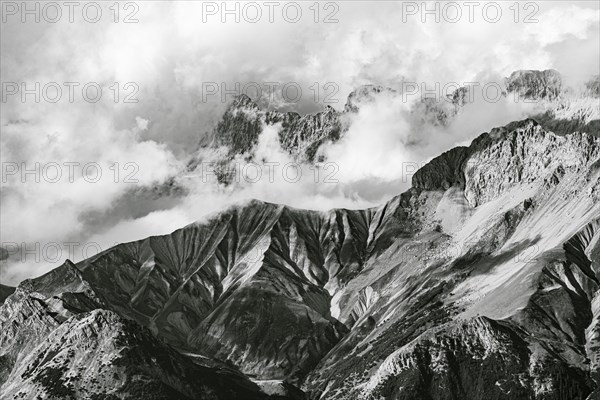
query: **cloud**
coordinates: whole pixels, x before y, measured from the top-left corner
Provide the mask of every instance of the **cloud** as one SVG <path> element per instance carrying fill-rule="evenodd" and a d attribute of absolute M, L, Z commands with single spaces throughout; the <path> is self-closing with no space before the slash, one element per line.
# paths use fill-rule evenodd
<path fill-rule="evenodd" d="M 138 116 L 134 119 L 136 120 L 137 127 L 140 131 L 144 131 L 148 129 L 149 120 L 147 119 L 142 118 Z"/>

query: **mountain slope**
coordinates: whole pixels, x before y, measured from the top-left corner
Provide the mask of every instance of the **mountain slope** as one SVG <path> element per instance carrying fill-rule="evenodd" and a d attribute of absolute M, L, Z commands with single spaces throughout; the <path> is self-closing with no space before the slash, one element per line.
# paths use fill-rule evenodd
<path fill-rule="evenodd" d="M 156 338 L 146 328 L 113 312 L 84 279 L 75 265 L 67 261 L 64 265 L 37 279 L 24 281 L 0 308 L 0 399 L 35 398 L 88 399 L 262 399 L 279 397 L 268 397 L 258 387 L 241 374 L 228 368 L 217 368 L 199 365 Z"/>
<path fill-rule="evenodd" d="M 524 120 L 482 134 L 468 147 L 457 147 L 432 160 L 413 176 L 412 188 L 379 207 L 363 210 L 306 211 L 257 201 L 241 204 L 169 234 L 122 244 L 75 265 L 69 263 L 40 278 L 23 282 L 0 308 L 0 346 L 2 389 L 15 393 L 20 386 L 28 393 L 84 393 L 92 384 L 65 383 L 80 364 L 103 377 L 96 393 L 131 394 L 140 387 L 126 382 L 148 382 L 158 396 L 191 396 L 209 392 L 220 398 L 264 398 L 267 392 L 290 398 L 296 395 L 289 383 L 302 388 L 310 399 L 584 399 L 598 388 L 598 309 L 600 218 L 600 139 L 587 133 L 555 135 L 532 120 Z M 223 379 L 194 380 L 196 376 L 212 376 L 226 370 Z M 85 355 L 63 349 L 91 348 Z M 59 388 L 42 384 L 49 375 Z M 106 330 L 104 320 L 116 327 L 114 332 Z M 204 371 L 187 375 L 181 370 Z M 163 354 L 155 363 L 152 354 Z"/>
<path fill-rule="evenodd" d="M 476 139 L 470 147 L 451 150 L 421 169 L 413 178 L 414 195 L 423 200 L 425 218 L 438 222 L 441 226 L 429 233 L 421 232 L 410 241 L 415 248 L 390 248 L 386 256 L 374 258 L 342 297 L 361 299 L 356 294 L 369 287 L 375 299 L 356 323 L 354 328 L 323 360 L 304 383 L 312 398 L 343 399 L 364 398 L 435 399 L 515 398 L 584 399 L 597 384 L 591 380 L 588 363 L 597 350 L 586 350 L 586 329 L 597 310 L 592 301 L 598 289 L 598 270 L 581 254 L 593 253 L 598 239 L 599 199 L 598 140 L 590 135 L 578 134 L 562 137 L 546 132 L 533 121 L 526 121 L 513 130 L 497 130 Z M 433 197 L 439 197 L 435 207 L 425 205 Z M 587 240 L 577 239 L 583 231 Z"/>

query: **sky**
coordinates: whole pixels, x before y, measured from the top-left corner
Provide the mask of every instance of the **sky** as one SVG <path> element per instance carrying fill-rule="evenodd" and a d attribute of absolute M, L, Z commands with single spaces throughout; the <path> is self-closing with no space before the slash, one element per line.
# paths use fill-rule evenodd
<path fill-rule="evenodd" d="M 21 2 L 2 1 L 1 48 L 2 97 L 0 121 L 0 158 L 2 163 L 0 241 L 10 256 L 0 264 L 0 282 L 12 285 L 57 266 L 67 258 L 78 261 L 116 244 L 170 232 L 222 209 L 229 204 L 251 198 L 313 209 L 373 207 L 408 188 L 414 168 L 455 145 L 464 144 L 491 128 L 527 116 L 532 107 L 506 100 L 475 102 L 447 127 L 421 127 L 410 112 L 418 99 L 383 96 L 360 109 L 343 139 L 320 149 L 332 163 L 333 180 L 303 165 L 297 182 L 276 169 L 274 178 L 223 186 L 214 181 L 182 178 L 182 171 L 202 140 L 214 127 L 229 102 L 243 87 L 252 95 L 261 87 L 261 107 L 312 114 L 329 105 L 341 111 L 351 90 L 372 83 L 400 91 L 408 81 L 432 89 L 435 85 L 498 82 L 517 69 L 557 69 L 570 86 L 577 87 L 600 70 L 599 2 L 506 2 L 478 2 L 471 15 L 465 1 L 453 8 L 440 3 L 404 2 L 279 2 L 271 9 L 268 2 L 228 3 L 228 14 L 220 2 L 176 1 L 94 2 L 79 2 L 71 9 L 61 1 L 52 6 L 30 1 L 24 11 Z M 261 158 L 284 165 L 293 161 L 278 145 L 276 128 L 266 126 L 256 149 Z M 164 194 L 165 185 L 175 178 L 186 194 Z"/>

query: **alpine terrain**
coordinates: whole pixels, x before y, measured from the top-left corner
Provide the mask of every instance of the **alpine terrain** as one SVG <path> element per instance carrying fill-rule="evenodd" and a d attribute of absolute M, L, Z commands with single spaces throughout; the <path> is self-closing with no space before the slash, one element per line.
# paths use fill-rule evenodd
<path fill-rule="evenodd" d="M 0 399 L 144 399 L 477 400 L 600 400 L 600 149 L 598 79 L 590 81 L 586 93 L 573 94 L 563 87 L 556 71 L 518 71 L 506 79 L 507 92 L 545 101 L 544 113 L 489 130 L 475 138 L 469 146 L 455 147 L 434 158 L 413 175 L 411 188 L 379 206 L 362 210 L 334 209 L 327 211 L 302 210 L 256 200 L 242 203 L 166 235 L 121 244 L 76 264 L 69 261 L 39 278 L 24 280 L 16 289 L 0 285 Z M 357 112 L 361 103 L 389 89 L 369 85 L 351 93 L 343 112 L 330 108 L 312 116 L 261 110 L 247 97 L 237 98 L 202 148 L 221 148 L 225 184 L 228 163 L 239 155 L 250 158 L 264 124 L 278 125 L 281 146 L 302 162 L 316 162 L 321 144 L 338 140 L 347 132 L 348 115 Z M 448 123 L 468 103 L 458 91 L 451 102 L 423 104 L 415 111 L 434 115 L 438 124 Z M 192 171 L 201 159 L 196 155 L 188 166 Z"/>

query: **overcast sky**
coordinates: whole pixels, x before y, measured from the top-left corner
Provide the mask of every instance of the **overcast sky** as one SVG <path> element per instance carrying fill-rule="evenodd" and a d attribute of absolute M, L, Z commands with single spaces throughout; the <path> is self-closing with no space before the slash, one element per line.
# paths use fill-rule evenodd
<path fill-rule="evenodd" d="M 517 69 L 557 69 L 569 85 L 577 86 L 599 72 L 599 2 L 523 2 L 516 8 L 512 2 L 480 3 L 470 16 L 465 2 L 457 2 L 458 8 L 440 8 L 440 22 L 431 14 L 422 14 L 421 3 L 357 1 L 321 3 L 301 2 L 289 6 L 282 2 L 271 11 L 264 2 L 238 6 L 239 15 L 222 13 L 221 2 L 121 2 L 118 12 L 111 2 L 81 3 L 72 10 L 58 1 L 59 10 L 39 3 L 28 2 L 31 13 L 24 13 L 19 2 L 2 2 L 1 69 L 2 91 L 1 136 L 2 181 L 1 242 L 5 248 L 25 243 L 31 252 L 18 251 L 2 264 L 0 281 L 12 284 L 45 271 L 68 258 L 76 260 L 112 244 L 167 233 L 224 207 L 228 203 L 250 197 L 312 209 L 373 206 L 407 188 L 406 162 L 420 163 L 455 145 L 468 142 L 482 132 L 526 115 L 526 107 L 508 102 L 475 105 L 446 129 L 425 129 L 415 138 L 407 102 L 384 98 L 360 111 L 343 141 L 322 150 L 336 163 L 339 185 L 307 178 L 291 184 L 280 179 L 224 187 L 211 183 L 187 182 L 188 196 L 140 201 L 141 188 L 157 186 L 180 172 L 203 135 L 210 131 L 233 95 L 207 94 L 207 84 L 233 89 L 252 83 L 264 88 L 274 83 L 302 88 L 302 97 L 291 102 L 276 88 L 269 107 L 306 113 L 322 110 L 326 102 L 341 111 L 349 92 L 361 85 L 374 83 L 399 90 L 404 82 L 435 84 L 499 81 Z M 277 131 L 266 129 L 257 149 L 264 158 L 286 163 L 289 157 L 277 147 Z M 62 180 L 50 182 L 56 173 L 49 166 L 37 182 L 34 173 L 21 177 L 23 167 L 34 171 L 38 162 L 41 169 L 53 162 L 61 165 Z M 81 168 L 91 162 L 102 170 L 102 177 L 84 179 Z M 53 260 L 56 244 L 63 252 Z M 97 18 L 96 4 L 101 4 L 102 15 Z M 102 96 L 96 96 L 96 87 L 102 87 Z M 23 83 L 30 92 L 22 97 Z M 57 85 L 63 95 L 56 101 Z M 40 84 L 36 102 L 36 83 Z"/>

